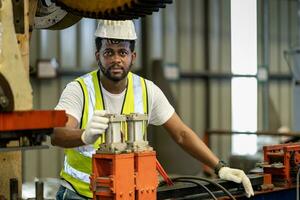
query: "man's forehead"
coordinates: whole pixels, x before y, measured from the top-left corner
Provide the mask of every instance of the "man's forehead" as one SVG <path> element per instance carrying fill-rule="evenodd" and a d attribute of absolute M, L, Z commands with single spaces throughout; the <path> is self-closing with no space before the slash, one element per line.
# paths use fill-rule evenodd
<path fill-rule="evenodd" d="M 114 47 L 129 48 L 130 46 L 130 41 L 126 40 L 109 39 L 103 39 L 102 42 L 102 46 L 103 48 Z"/>

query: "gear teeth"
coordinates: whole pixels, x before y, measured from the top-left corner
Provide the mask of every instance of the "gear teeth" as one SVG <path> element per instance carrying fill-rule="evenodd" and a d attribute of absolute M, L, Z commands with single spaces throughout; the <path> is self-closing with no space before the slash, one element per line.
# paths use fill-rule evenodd
<path fill-rule="evenodd" d="M 85 4 L 86 0 L 77 0 L 78 3 L 76 5 L 67 0 L 56 0 L 56 4 L 66 11 L 79 16 L 90 18 L 104 19 L 119 20 L 123 20 L 134 19 L 148 15 L 150 15 L 154 12 L 158 12 L 160 8 L 165 8 L 167 3 L 168 5 L 174 1 L 170 0 L 128 0 L 118 1 L 120 3 L 113 6 L 109 9 L 103 9 L 108 7 L 102 7 L 98 5 L 103 1 L 99 0 L 90 0 Z M 77 5 L 82 5 L 80 7 L 73 8 Z M 92 7 L 95 10 L 88 10 Z M 90 6 L 86 6 L 87 3 Z M 92 3 L 95 6 L 91 6 Z"/>

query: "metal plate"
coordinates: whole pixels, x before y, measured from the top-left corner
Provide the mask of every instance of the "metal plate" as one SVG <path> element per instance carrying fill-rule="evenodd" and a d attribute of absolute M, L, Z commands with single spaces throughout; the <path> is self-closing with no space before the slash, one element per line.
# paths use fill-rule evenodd
<path fill-rule="evenodd" d="M 66 122 L 67 122 L 67 117 L 65 111 L 61 110 L 41 110 L 37 111 L 18 111 L 7 113 L 0 113 L 0 135 L 2 133 L 1 132 L 5 132 L 23 130 L 31 130 L 46 129 L 56 127 L 64 127 Z"/>
<path fill-rule="evenodd" d="M 54 127 L 64 127 L 67 120 L 67 117 L 65 111 L 51 110 L 45 110 L 43 111 L 18 111 L 6 113 L 0 113 L 0 151 L 6 151 L 25 150 L 33 148 L 41 148 L 42 142 L 46 141 L 46 136 L 52 133 Z M 13 143 L 10 141 L 17 141 Z"/>

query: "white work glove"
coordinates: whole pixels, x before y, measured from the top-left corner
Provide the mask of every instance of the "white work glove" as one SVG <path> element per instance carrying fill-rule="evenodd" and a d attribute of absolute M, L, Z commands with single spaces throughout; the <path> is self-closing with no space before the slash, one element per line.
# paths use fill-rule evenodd
<path fill-rule="evenodd" d="M 219 170 L 218 174 L 220 178 L 225 180 L 232 181 L 238 183 L 242 183 L 246 193 L 247 197 L 249 198 L 252 196 L 254 196 L 254 192 L 250 181 L 249 179 L 243 171 L 239 169 L 235 169 L 227 167 L 223 167 Z"/>
<path fill-rule="evenodd" d="M 82 134 L 81 136 L 81 140 L 82 140 L 84 144 L 93 144 L 99 137 L 101 135 L 104 133 L 108 126 L 109 119 L 106 117 L 103 116 L 107 113 L 106 112 L 105 110 L 95 110 L 93 115 L 90 121 L 89 121 L 85 130 Z"/>

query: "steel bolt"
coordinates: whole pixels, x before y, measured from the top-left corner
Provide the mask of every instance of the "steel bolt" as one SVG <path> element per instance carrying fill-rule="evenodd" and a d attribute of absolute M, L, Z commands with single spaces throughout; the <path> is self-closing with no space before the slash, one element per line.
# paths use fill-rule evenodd
<path fill-rule="evenodd" d="M 0 98 L 0 107 L 4 108 L 8 106 L 9 105 L 9 101 L 7 97 L 3 95 L 1 95 Z"/>

